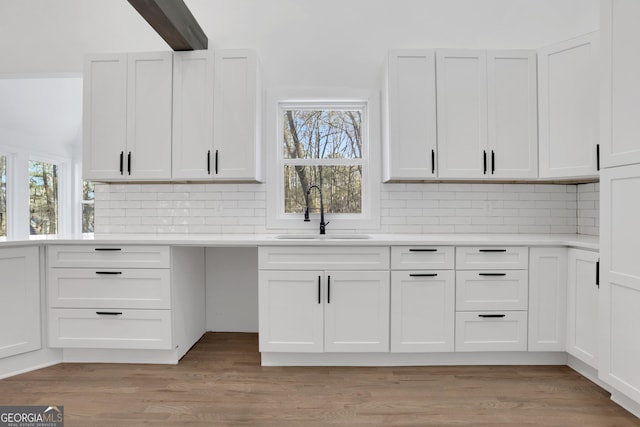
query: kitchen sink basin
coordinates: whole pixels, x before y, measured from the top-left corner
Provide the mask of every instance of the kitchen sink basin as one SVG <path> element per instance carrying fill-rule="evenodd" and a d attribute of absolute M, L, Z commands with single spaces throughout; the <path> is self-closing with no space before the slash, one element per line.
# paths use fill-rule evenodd
<path fill-rule="evenodd" d="M 371 236 L 364 234 L 329 234 L 325 235 L 315 234 L 283 234 L 274 236 L 276 239 L 289 240 L 355 240 L 370 239 Z"/>

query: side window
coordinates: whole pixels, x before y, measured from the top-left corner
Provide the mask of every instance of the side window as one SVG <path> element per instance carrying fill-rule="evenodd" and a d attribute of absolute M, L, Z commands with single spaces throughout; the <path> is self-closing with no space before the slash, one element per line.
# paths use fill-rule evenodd
<path fill-rule="evenodd" d="M 49 162 L 29 160 L 29 214 L 30 212 L 29 225 L 30 235 L 53 235 L 58 233 L 58 165 Z"/>
<path fill-rule="evenodd" d="M 7 161 L 6 156 L 0 155 L 0 239 L 5 239 L 7 235 L 7 176 L 6 169 Z"/>
<path fill-rule="evenodd" d="M 94 216 L 95 184 L 90 181 L 83 181 L 82 202 L 82 233 L 94 233 Z"/>

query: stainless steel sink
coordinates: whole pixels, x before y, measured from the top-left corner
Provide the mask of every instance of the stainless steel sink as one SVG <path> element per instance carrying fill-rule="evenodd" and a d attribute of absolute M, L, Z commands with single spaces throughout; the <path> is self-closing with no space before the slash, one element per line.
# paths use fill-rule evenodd
<path fill-rule="evenodd" d="M 372 237 L 370 235 L 362 234 L 328 234 L 324 235 L 316 234 L 282 234 L 274 236 L 276 239 L 289 240 L 356 240 L 369 239 Z"/>

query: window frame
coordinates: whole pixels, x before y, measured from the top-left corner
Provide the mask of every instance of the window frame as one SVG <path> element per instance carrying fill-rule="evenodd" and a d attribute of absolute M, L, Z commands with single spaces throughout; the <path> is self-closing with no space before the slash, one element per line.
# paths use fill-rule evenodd
<path fill-rule="evenodd" d="M 72 203 L 72 181 L 70 167 L 70 159 L 54 156 L 35 153 L 29 153 L 27 157 L 26 168 L 27 186 L 26 184 L 27 207 L 27 216 L 24 220 L 27 235 L 30 240 L 36 240 L 50 238 L 56 236 L 62 236 L 71 234 L 73 220 L 71 215 L 69 215 L 69 209 Z M 32 161 L 54 164 L 57 166 L 58 180 L 58 222 L 56 228 L 58 233 L 43 235 L 30 235 L 30 208 L 29 203 L 30 197 L 28 184 L 29 174 L 29 162 Z"/>
<path fill-rule="evenodd" d="M 265 155 L 267 176 L 267 229 L 306 230 L 312 233 L 318 230 L 319 212 L 310 212 L 311 222 L 303 222 L 303 214 L 284 213 L 284 166 L 288 164 L 321 166 L 362 164 L 362 212 L 358 214 L 325 214 L 325 221 L 332 223 L 327 226 L 328 234 L 333 230 L 373 230 L 378 228 L 380 223 L 379 207 L 380 203 L 379 191 L 380 175 L 379 95 L 374 91 L 341 88 L 329 89 L 280 89 L 269 91 L 267 96 L 266 127 L 267 134 L 265 147 L 268 153 Z M 340 110 L 357 109 L 362 111 L 362 130 L 363 138 L 362 157 L 351 159 L 285 159 L 283 151 L 283 122 L 284 110 Z"/>

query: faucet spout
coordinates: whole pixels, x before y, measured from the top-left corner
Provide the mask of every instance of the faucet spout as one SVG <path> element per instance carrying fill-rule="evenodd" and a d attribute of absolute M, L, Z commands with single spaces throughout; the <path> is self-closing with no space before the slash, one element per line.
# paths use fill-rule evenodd
<path fill-rule="evenodd" d="M 309 197 L 311 190 L 315 188 L 319 192 L 320 198 L 320 220 L 319 231 L 321 235 L 327 234 L 325 232 L 326 225 L 330 223 L 328 222 L 325 223 L 324 212 L 324 208 L 322 192 L 319 186 L 314 184 L 308 187 L 306 194 L 306 206 L 304 218 L 305 223 L 310 221 L 309 216 Z"/>

